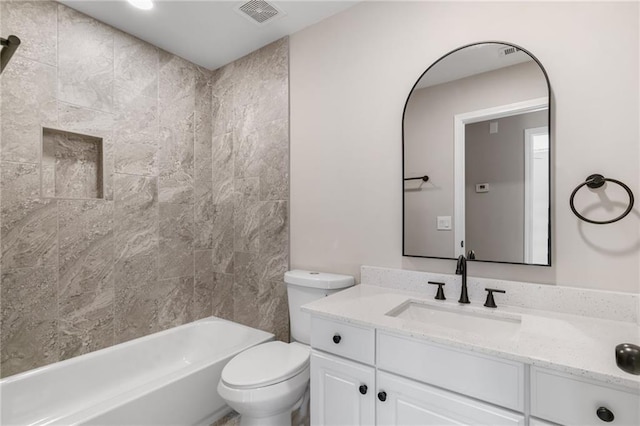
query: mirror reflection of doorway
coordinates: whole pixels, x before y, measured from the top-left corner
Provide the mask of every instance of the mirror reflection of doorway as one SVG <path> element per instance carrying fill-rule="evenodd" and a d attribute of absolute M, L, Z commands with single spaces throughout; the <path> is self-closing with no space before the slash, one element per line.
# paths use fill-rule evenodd
<path fill-rule="evenodd" d="M 516 263 L 546 264 L 548 260 L 548 206 L 549 184 L 548 177 L 549 151 L 547 119 L 547 108 L 531 108 L 508 111 L 505 107 L 501 113 L 482 117 L 480 113 L 472 120 L 465 120 L 463 133 L 464 175 L 456 173 L 456 179 L 461 179 L 456 185 L 464 200 L 463 228 L 461 254 L 473 251 L 477 260 L 495 261 L 499 260 Z"/>
<path fill-rule="evenodd" d="M 525 156 L 525 190 L 524 259 L 525 263 L 543 264 L 548 262 L 548 241 L 546 237 L 549 225 L 548 218 L 549 183 L 548 179 L 549 173 L 549 132 L 547 126 L 529 128 L 524 130 Z"/>

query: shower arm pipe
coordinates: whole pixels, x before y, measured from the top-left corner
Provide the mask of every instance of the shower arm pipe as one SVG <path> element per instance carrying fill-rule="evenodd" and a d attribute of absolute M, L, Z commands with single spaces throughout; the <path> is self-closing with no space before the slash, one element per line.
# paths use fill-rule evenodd
<path fill-rule="evenodd" d="M 3 38 L 0 38 L 0 45 L 2 46 L 2 50 L 0 52 L 0 73 L 2 73 L 12 57 L 21 42 L 19 38 L 14 35 L 10 35 L 7 39 Z"/>

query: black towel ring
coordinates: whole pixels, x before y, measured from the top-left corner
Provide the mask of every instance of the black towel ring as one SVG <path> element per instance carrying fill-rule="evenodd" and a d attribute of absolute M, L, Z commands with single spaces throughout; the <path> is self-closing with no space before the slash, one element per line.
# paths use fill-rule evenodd
<path fill-rule="evenodd" d="M 615 179 L 607 178 L 599 174 L 593 174 L 587 177 L 586 181 L 577 186 L 573 191 L 570 197 L 570 206 L 573 213 L 580 219 L 589 223 L 596 224 L 610 224 L 619 221 L 630 213 L 634 204 L 634 195 L 630 188 L 625 184 Z M 574 198 L 579 189 L 586 185 L 589 188 L 594 189 L 602 187 L 606 181 L 615 183 L 621 186 L 627 193 L 629 197 L 629 203 L 626 210 L 619 216 L 613 219 L 604 221 L 597 221 L 586 218 L 579 213 L 575 208 L 574 203 Z"/>

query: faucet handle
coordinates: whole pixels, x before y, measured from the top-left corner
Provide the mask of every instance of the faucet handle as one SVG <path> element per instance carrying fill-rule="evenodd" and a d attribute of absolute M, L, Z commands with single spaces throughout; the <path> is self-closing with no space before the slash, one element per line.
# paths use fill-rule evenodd
<path fill-rule="evenodd" d="M 435 299 L 440 300 L 446 300 L 443 289 L 443 286 L 446 284 L 442 282 L 438 282 L 428 281 L 429 284 L 438 285 L 438 289 L 436 294 Z"/>
<path fill-rule="evenodd" d="M 504 290 L 489 288 L 485 288 L 485 292 L 486 290 L 488 292 L 486 300 L 484 304 L 485 307 L 493 308 L 497 308 L 493 295 L 493 293 L 506 293 L 506 291 Z"/>

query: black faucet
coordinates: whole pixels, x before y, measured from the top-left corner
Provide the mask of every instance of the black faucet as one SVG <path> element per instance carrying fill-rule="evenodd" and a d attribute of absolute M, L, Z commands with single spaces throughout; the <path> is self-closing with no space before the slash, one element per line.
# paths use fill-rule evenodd
<path fill-rule="evenodd" d="M 461 289 L 461 294 L 460 298 L 458 302 L 464 304 L 469 304 L 470 302 L 468 297 L 467 284 L 467 270 L 466 259 L 463 255 L 459 255 L 458 259 L 455 273 L 462 276 Z"/>

